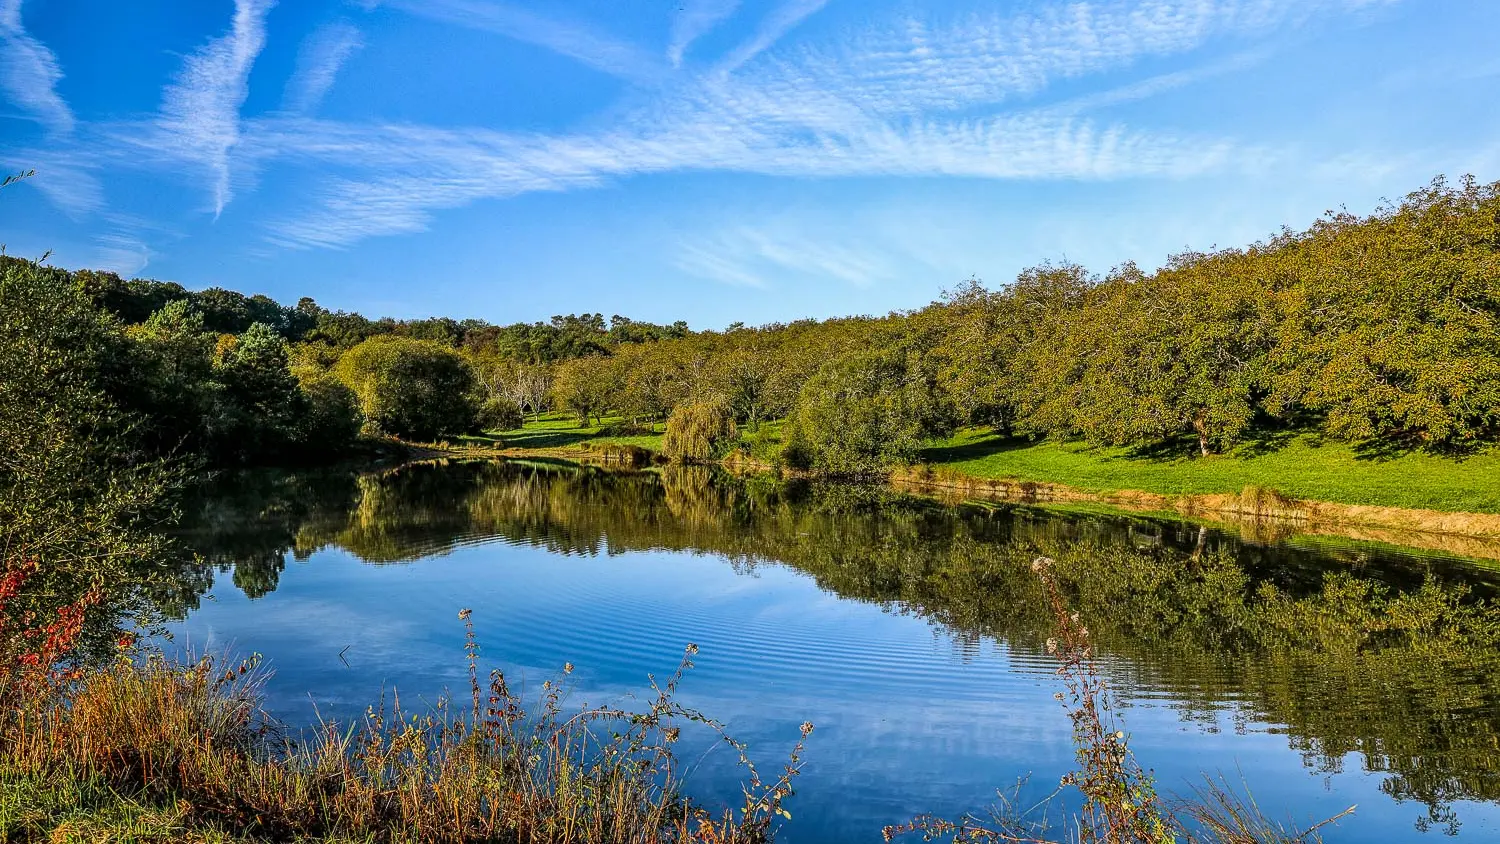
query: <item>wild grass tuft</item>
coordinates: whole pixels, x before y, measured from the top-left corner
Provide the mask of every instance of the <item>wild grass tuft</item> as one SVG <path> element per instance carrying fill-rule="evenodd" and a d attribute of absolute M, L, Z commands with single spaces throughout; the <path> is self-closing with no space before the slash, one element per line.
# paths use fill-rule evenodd
<path fill-rule="evenodd" d="M 423 714 L 404 710 L 398 698 L 369 710 L 362 722 L 343 726 L 328 723 L 296 739 L 285 734 L 259 707 L 266 673 L 255 658 L 229 667 L 208 657 L 180 665 L 157 654 L 139 658 L 127 651 L 111 666 L 54 687 L 7 717 L 0 766 L 8 779 L 87 782 L 109 788 L 156 818 L 252 838 L 386 841 L 671 842 L 759 842 L 768 840 L 800 769 L 802 748 L 813 727 L 806 723 L 791 757 L 777 777 L 763 777 L 741 744 L 728 737 L 720 724 L 676 702 L 677 688 L 697 649 L 689 646 L 677 671 L 663 683 L 652 681 L 649 701 L 636 711 L 603 706 L 565 713 L 563 702 L 567 665 L 558 679 L 544 683 L 540 699 L 527 708 L 498 670 L 481 679 L 469 611 L 461 612 L 468 632 L 469 701 L 445 697 Z M 739 808 L 712 813 L 684 797 L 681 767 L 673 751 L 685 723 L 706 727 L 730 745 L 748 774 Z"/>

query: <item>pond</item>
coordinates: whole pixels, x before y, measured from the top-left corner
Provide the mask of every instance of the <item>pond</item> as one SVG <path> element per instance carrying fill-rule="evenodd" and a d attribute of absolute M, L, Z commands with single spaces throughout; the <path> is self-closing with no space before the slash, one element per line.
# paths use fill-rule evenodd
<path fill-rule="evenodd" d="M 1491 840 L 1500 833 L 1500 616 L 1491 603 L 1498 577 L 1479 564 L 1357 543 L 1253 544 L 1189 523 L 1010 506 L 946 505 L 876 489 L 780 483 L 692 469 L 630 474 L 544 463 L 422 463 L 380 473 L 260 474 L 232 477 L 201 497 L 182 539 L 203 561 L 165 603 L 176 646 L 264 655 L 275 672 L 268 689 L 271 713 L 293 725 L 356 717 L 395 691 L 407 707 L 468 686 L 459 609 L 469 608 L 482 649 L 482 670 L 500 666 L 532 696 L 571 662 L 570 703 L 625 705 L 674 670 L 689 642 L 700 648 L 682 688 L 681 701 L 725 723 L 764 769 L 778 769 L 804 720 L 816 725 L 780 842 L 879 842 L 881 827 L 925 813 L 953 816 L 995 805 L 999 789 L 1026 808 L 1046 799 L 1075 760 L 1056 661 L 1044 648 L 1053 626 L 1030 561 L 1041 554 L 1055 559 L 1059 582 L 1099 644 L 1101 670 L 1121 695 L 1131 746 L 1165 792 L 1189 793 L 1206 772 L 1248 790 L 1273 819 L 1304 825 L 1358 804 L 1357 813 L 1324 832 L 1328 841 Z M 730 749 L 699 735 L 684 743 L 695 797 L 724 805 L 737 800 L 742 774 Z"/>

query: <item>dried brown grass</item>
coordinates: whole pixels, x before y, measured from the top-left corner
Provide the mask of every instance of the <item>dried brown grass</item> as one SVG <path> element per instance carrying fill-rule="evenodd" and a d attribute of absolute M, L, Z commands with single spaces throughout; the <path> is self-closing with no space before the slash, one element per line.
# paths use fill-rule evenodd
<path fill-rule="evenodd" d="M 405 711 L 398 699 L 370 710 L 361 724 L 325 725 L 306 736 L 291 737 L 264 715 L 259 704 L 266 673 L 254 659 L 228 668 L 207 657 L 183 666 L 156 654 L 142 658 L 126 652 L 111 666 L 57 687 L 6 718 L 0 764 L 11 774 L 98 781 L 147 804 L 179 807 L 195 822 L 270 840 L 339 838 L 370 841 L 515 842 L 709 842 L 731 844 L 765 841 L 784 810 L 811 725 L 807 725 L 779 776 L 763 778 L 740 744 L 727 736 L 720 724 L 675 702 L 676 690 L 697 649 L 690 645 L 679 668 L 638 711 L 603 707 L 565 713 L 561 704 L 568 665 L 531 709 L 524 706 L 498 670 L 483 685 L 477 669 L 477 645 L 469 626 L 470 699 L 466 706 L 448 697 L 423 714 Z M 685 723 L 708 728 L 735 750 L 748 775 L 739 808 L 712 812 L 683 797 L 681 768 L 673 751 Z"/>

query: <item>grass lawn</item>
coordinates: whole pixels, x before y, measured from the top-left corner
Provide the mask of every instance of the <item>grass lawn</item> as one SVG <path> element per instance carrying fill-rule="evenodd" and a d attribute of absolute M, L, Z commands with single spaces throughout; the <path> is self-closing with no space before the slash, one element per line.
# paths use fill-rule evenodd
<path fill-rule="evenodd" d="M 1366 452 L 1356 445 L 1303 434 L 1247 443 L 1228 454 L 1198 457 L 1193 443 L 1152 451 L 1006 439 L 982 429 L 970 429 L 924 450 L 922 460 L 974 477 L 1049 482 L 1094 492 L 1133 490 L 1169 495 L 1237 493 L 1251 485 L 1273 489 L 1301 499 L 1458 512 L 1500 513 L 1500 449 L 1461 459 L 1414 452 L 1387 454 Z M 660 452 L 664 423 L 656 423 L 650 435 L 618 436 L 607 432 L 625 420 L 608 416 L 602 424 L 579 428 L 575 416 L 553 412 L 518 429 L 465 440 L 525 449 L 557 449 L 581 445 L 630 444 Z M 765 422 L 758 433 L 742 432 L 750 453 L 769 462 L 780 448 L 781 422 Z"/>
<path fill-rule="evenodd" d="M 617 436 L 606 432 L 611 426 L 623 424 L 626 420 L 620 417 L 605 417 L 603 424 L 579 428 L 576 415 L 553 413 L 543 415 L 539 421 L 527 421 L 520 429 L 492 432 L 489 437 L 469 437 L 466 441 L 489 444 L 498 439 L 504 447 L 530 449 L 547 449 L 566 448 L 586 443 L 597 445 L 611 444 L 632 445 L 660 452 L 664 423 L 656 423 L 650 427 L 654 433 L 647 435 Z"/>
<path fill-rule="evenodd" d="M 1461 459 L 1411 452 L 1389 455 L 1368 454 L 1348 443 L 1335 442 L 1304 434 L 1273 442 L 1248 443 L 1231 454 L 1197 457 L 1185 445 L 1174 454 L 1141 454 L 1126 448 L 1091 447 L 1081 444 L 1008 440 L 982 430 L 968 430 L 923 452 L 923 459 L 973 477 L 1049 482 L 1096 492 L 1135 490 L 1167 495 L 1236 493 L 1248 485 L 1271 488 L 1296 498 L 1346 503 L 1465 512 L 1500 512 L 1500 451 L 1490 451 Z"/>

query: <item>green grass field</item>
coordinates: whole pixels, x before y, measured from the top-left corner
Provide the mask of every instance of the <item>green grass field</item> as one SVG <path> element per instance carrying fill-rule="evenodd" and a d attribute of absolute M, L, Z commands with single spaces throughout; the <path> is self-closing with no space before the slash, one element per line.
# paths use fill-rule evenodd
<path fill-rule="evenodd" d="M 1198 457 L 1190 444 L 1150 452 L 1067 443 L 1005 439 L 982 429 L 970 429 L 924 450 L 922 460 L 972 477 L 1047 482 L 1099 493 L 1133 490 L 1166 495 L 1232 494 L 1252 485 L 1273 489 L 1299 499 L 1460 512 L 1500 513 L 1500 449 L 1460 459 L 1411 451 L 1393 454 L 1366 453 L 1354 445 L 1302 434 L 1248 443 L 1228 454 Z M 620 436 L 609 432 L 624 420 L 608 416 L 602 425 L 579 428 L 575 416 L 553 413 L 519 428 L 468 441 L 527 449 L 557 449 L 582 445 L 627 444 L 660 451 L 663 423 L 654 424 L 651 435 Z M 771 463 L 780 445 L 781 422 L 767 422 L 758 433 L 743 433 L 751 455 Z"/>
<path fill-rule="evenodd" d="M 1465 512 L 1500 512 L 1500 452 L 1491 451 L 1461 459 L 1411 452 L 1389 455 L 1365 454 L 1352 445 L 1300 434 L 1275 443 L 1250 443 L 1229 454 L 1197 458 L 1185 446 L 1175 454 L 1140 454 L 1126 448 L 1089 447 L 1083 444 L 1008 440 L 981 430 L 968 430 L 923 452 L 926 461 L 973 477 L 1049 482 L 1095 492 L 1134 490 L 1167 495 L 1235 493 L 1250 485 L 1271 488 L 1296 498 L 1344 503 Z"/>
<path fill-rule="evenodd" d="M 611 428 L 626 422 L 622 417 L 605 417 L 602 425 L 579 427 L 576 415 L 552 413 L 543 415 L 539 421 L 528 421 L 519 429 L 491 432 L 489 437 L 466 437 L 464 441 L 492 445 L 497 440 L 506 448 L 539 449 L 552 449 L 567 448 L 584 444 L 599 445 L 611 444 L 632 445 L 656 451 L 660 451 L 664 422 L 651 425 L 652 434 L 620 436 L 609 432 Z"/>

